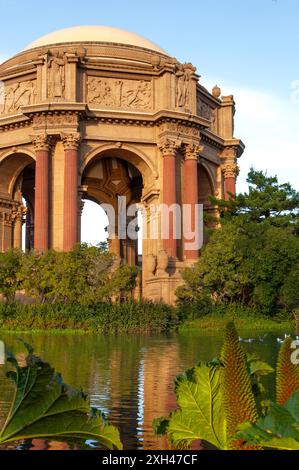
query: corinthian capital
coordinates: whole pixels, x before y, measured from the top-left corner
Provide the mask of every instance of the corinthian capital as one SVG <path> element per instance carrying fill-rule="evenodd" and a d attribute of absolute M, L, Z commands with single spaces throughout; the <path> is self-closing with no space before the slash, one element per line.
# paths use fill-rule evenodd
<path fill-rule="evenodd" d="M 158 145 L 161 152 L 163 156 L 172 155 L 176 155 L 177 152 L 181 146 L 181 142 L 177 140 L 173 140 L 168 138 L 163 138 L 159 141 Z"/>
<path fill-rule="evenodd" d="M 61 136 L 65 151 L 66 150 L 77 150 L 81 139 L 81 136 L 79 132 L 76 132 L 72 133 L 62 134 Z"/>
<path fill-rule="evenodd" d="M 41 150 L 47 151 L 50 149 L 49 148 L 51 140 L 51 136 L 49 136 L 46 132 L 34 135 L 31 136 L 31 138 L 36 152 L 37 151 L 43 151 Z"/>
<path fill-rule="evenodd" d="M 235 179 L 239 173 L 239 168 L 236 162 L 226 162 L 222 167 L 222 171 L 224 175 L 225 178 L 230 178 L 234 177 Z"/>
<path fill-rule="evenodd" d="M 187 144 L 184 148 L 184 152 L 185 160 L 198 160 L 199 155 L 203 152 L 204 148 L 204 146 L 203 145 L 191 144 Z"/>

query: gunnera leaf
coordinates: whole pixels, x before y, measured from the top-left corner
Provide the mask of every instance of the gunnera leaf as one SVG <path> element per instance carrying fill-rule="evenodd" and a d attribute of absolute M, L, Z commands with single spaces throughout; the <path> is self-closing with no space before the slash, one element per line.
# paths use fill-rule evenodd
<path fill-rule="evenodd" d="M 220 386 L 219 365 L 206 364 L 201 363 L 192 370 L 176 379 L 175 390 L 179 409 L 171 413 L 167 419 L 163 418 L 155 421 L 155 426 L 160 434 L 166 434 L 171 444 L 176 448 L 184 449 L 189 448 L 194 441 L 201 440 L 207 441 L 219 449 L 227 449 L 226 434 L 226 426 Z"/>
<path fill-rule="evenodd" d="M 240 431 L 237 433 L 236 438 L 244 439 L 248 445 L 258 445 L 269 448 L 285 450 L 299 450 L 299 389 L 291 395 L 291 396 L 283 406 L 276 403 L 271 403 L 267 416 L 259 418 L 256 423 L 243 423 L 240 427 Z"/>
<path fill-rule="evenodd" d="M 15 389 L 11 406 L 4 425 L 0 433 L 0 444 L 27 438 L 59 438 L 94 439 L 107 448 L 122 448 L 118 431 L 115 427 L 108 424 L 100 413 L 92 413 L 85 394 L 80 390 L 73 389 L 63 383 L 61 375 L 56 373 L 54 369 L 47 363 L 33 354 L 33 350 L 25 344 L 29 353 L 26 359 L 26 366 L 20 367 L 15 357 L 11 354 L 8 359 L 11 363 L 14 370 L 6 374 L 14 383 Z"/>

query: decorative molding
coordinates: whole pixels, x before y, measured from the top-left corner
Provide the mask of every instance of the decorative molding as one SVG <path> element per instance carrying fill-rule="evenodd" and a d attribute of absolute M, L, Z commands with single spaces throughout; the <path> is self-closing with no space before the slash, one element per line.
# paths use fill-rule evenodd
<path fill-rule="evenodd" d="M 235 178 L 237 177 L 239 173 L 239 169 L 238 165 L 234 162 L 226 162 L 225 164 L 221 166 L 221 168 L 225 178 Z"/>
<path fill-rule="evenodd" d="M 79 146 L 81 140 L 81 136 L 79 132 L 74 132 L 76 133 L 70 133 L 66 134 L 66 133 L 61 134 L 61 137 L 63 144 L 65 150 L 77 150 Z"/>
<path fill-rule="evenodd" d="M 204 146 L 202 145 L 192 144 L 188 144 L 184 146 L 184 152 L 185 160 L 198 160 L 199 155 L 203 152 L 204 148 Z"/>
<path fill-rule="evenodd" d="M 181 137 L 192 138 L 199 138 L 200 133 L 199 126 L 192 123 L 183 123 L 179 121 L 173 121 L 163 121 L 159 126 L 159 130 L 160 134 L 168 133 L 177 134 Z"/>
<path fill-rule="evenodd" d="M 33 135 L 30 136 L 32 140 L 34 147 L 35 151 L 49 151 L 51 140 L 51 136 L 50 136 L 45 132 L 39 134 Z"/>
<path fill-rule="evenodd" d="M 12 212 L 12 221 L 14 222 L 18 220 L 22 222 L 24 222 L 23 216 L 24 217 L 27 213 L 27 207 L 21 204 L 20 204 L 17 209 Z"/>
<path fill-rule="evenodd" d="M 59 114 L 55 113 L 56 114 L 40 114 L 34 115 L 32 119 L 32 123 L 33 127 L 38 128 L 47 128 L 51 127 L 54 128 L 59 127 L 78 126 L 78 117 L 76 113 L 63 113 Z"/>
<path fill-rule="evenodd" d="M 176 155 L 182 144 L 181 141 L 177 140 L 173 140 L 166 137 L 159 139 L 158 146 L 163 156 L 167 156 L 172 155 L 176 156 Z"/>

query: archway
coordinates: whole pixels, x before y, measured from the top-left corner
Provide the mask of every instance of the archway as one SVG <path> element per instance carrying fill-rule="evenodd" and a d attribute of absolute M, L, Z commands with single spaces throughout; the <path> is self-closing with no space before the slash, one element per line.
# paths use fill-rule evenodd
<path fill-rule="evenodd" d="M 34 245 L 34 198 L 35 176 L 35 161 L 32 155 L 22 152 L 5 155 L 0 161 L 0 217 L 1 221 L 0 242 L 0 250 L 4 251 L 12 247 L 22 249 L 33 249 Z"/>
<path fill-rule="evenodd" d="M 143 184 L 143 178 L 141 173 L 128 157 L 128 153 L 123 154 L 113 151 L 94 156 L 88 163 L 84 169 L 82 176 L 82 198 L 86 200 L 90 200 L 100 205 L 104 209 L 108 223 L 107 229 L 109 250 L 114 253 L 116 257 L 130 265 L 139 265 L 138 248 L 138 235 L 139 229 L 137 219 L 138 204 L 140 203 L 141 199 Z"/>
<path fill-rule="evenodd" d="M 203 204 L 203 209 L 206 216 L 204 219 L 204 227 L 208 228 L 214 225 L 212 219 L 216 215 L 215 211 L 215 207 L 213 205 L 210 200 L 210 196 L 214 196 L 215 192 L 212 178 L 207 169 L 204 165 L 200 164 L 198 166 L 198 200 L 199 204 Z M 205 244 L 208 240 L 208 235 L 207 230 L 204 230 L 203 241 Z"/>
<path fill-rule="evenodd" d="M 101 243 L 108 243 L 108 232 L 107 228 L 109 224 L 109 220 L 107 215 L 101 205 L 94 201 L 90 199 L 84 199 L 81 216 L 81 242 L 87 243 L 91 245 L 98 245 Z"/>

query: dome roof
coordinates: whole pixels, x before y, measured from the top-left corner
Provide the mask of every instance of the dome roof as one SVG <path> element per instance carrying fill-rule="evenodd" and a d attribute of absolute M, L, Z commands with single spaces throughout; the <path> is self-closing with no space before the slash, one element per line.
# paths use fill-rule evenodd
<path fill-rule="evenodd" d="M 116 43 L 135 46 L 149 49 L 163 54 L 168 55 L 163 49 L 151 41 L 137 34 L 120 29 L 107 26 L 77 26 L 56 31 L 41 37 L 28 45 L 23 51 L 39 47 L 63 43 L 86 42 L 95 42 Z"/>

